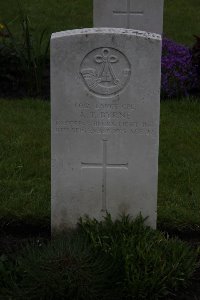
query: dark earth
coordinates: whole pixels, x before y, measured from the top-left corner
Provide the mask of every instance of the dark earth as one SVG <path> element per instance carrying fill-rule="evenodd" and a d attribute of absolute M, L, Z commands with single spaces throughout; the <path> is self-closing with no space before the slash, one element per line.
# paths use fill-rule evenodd
<path fill-rule="evenodd" d="M 0 226 L 0 258 L 2 254 L 7 255 L 17 255 L 24 246 L 29 242 L 33 243 L 39 246 L 44 243 L 48 242 L 51 236 L 51 232 L 50 225 L 37 225 L 25 224 L 17 222 L 14 222 L 9 224 L 4 224 Z M 172 297 L 163 299 L 164 300 L 200 300 L 200 263 L 199 267 L 196 271 L 187 289 L 181 291 Z M 188 243 L 191 247 L 196 248 L 200 247 L 200 232 L 177 232 L 172 230 L 167 232 L 168 235 L 172 237 L 177 237 L 183 240 Z"/>

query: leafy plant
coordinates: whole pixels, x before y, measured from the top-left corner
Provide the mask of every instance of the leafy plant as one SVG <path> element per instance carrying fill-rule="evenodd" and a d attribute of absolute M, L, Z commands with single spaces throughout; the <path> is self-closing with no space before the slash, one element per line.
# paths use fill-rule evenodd
<path fill-rule="evenodd" d="M 198 76 L 197 87 L 198 91 L 200 91 L 200 36 L 196 36 L 195 34 L 194 38 L 195 36 L 196 41 L 192 49 L 192 57 L 193 63 L 196 67 L 197 65 L 197 72 Z"/>
<path fill-rule="evenodd" d="M 185 46 L 176 43 L 168 39 L 164 38 L 163 40 L 162 55 L 162 81 L 161 90 L 163 98 L 170 98 L 174 97 L 187 96 L 193 92 L 196 88 L 197 82 L 197 67 L 194 63 L 193 65 L 192 52 L 190 49 Z"/>
<path fill-rule="evenodd" d="M 104 221 L 100 222 L 87 218 L 80 221 L 78 231 L 64 234 L 46 245 L 29 245 L 17 259 L 12 261 L 3 256 L 0 260 L 0 277 L 1 281 L 0 294 L 5 300 L 58 300 L 86 300 L 143 299 L 156 300 L 174 293 L 187 285 L 196 267 L 197 253 L 182 242 L 176 239 L 170 239 L 159 232 L 144 225 L 145 220 L 140 216 L 134 221 L 128 216 L 124 216 L 119 220 L 113 221 L 108 214 Z"/>
<path fill-rule="evenodd" d="M 64 299 L 69 300 L 83 300 L 108 299 L 106 300 L 116 299 L 115 286 L 117 281 L 116 274 L 116 268 L 110 261 L 107 256 L 102 253 L 97 253 L 90 247 L 85 239 L 79 235 L 73 234 L 69 234 L 57 238 L 50 243 L 41 247 L 37 247 L 30 245 L 25 249 L 23 254 L 18 257 L 12 268 L 12 273 L 8 279 L 4 281 L 4 287 L 0 288 L 0 293 L 5 299 L 20 300 L 60 300 Z M 111 285 L 112 289 L 110 290 Z"/>
<path fill-rule="evenodd" d="M 5 25 L 1 23 L 0 24 L 0 37 L 6 38 L 9 37 L 9 34 L 7 30 L 6 29 Z"/>
<path fill-rule="evenodd" d="M 80 227 L 89 238 L 94 248 L 102 251 L 110 255 L 118 266 L 118 272 L 123 275 L 122 289 L 127 297 L 127 295 L 132 299 L 144 299 L 155 300 L 172 293 L 176 291 L 187 284 L 188 280 L 192 275 L 195 269 L 196 264 L 197 254 L 185 244 L 179 240 L 166 238 L 162 233 L 151 229 L 144 224 L 145 220 L 140 216 L 134 221 L 127 216 L 123 216 L 121 219 L 114 222 L 111 219 L 109 214 L 102 223 L 95 220 L 86 219 L 80 221 Z"/>
<path fill-rule="evenodd" d="M 21 30 L 21 34 L 19 38 L 12 33 L 10 29 L 8 24 L 4 24 L 4 31 L 1 31 L 2 43 L 0 55 L 3 57 L 5 56 L 5 49 L 13 55 L 18 63 L 19 77 L 22 76 L 21 79 L 24 83 L 27 91 L 25 92 L 30 96 L 37 96 L 41 94 L 42 88 L 42 83 L 44 75 L 45 68 L 49 60 L 48 58 L 49 46 L 49 38 L 47 41 L 46 28 L 37 36 L 34 32 L 29 16 L 26 14 L 18 1 L 19 9 L 19 16 L 14 22 L 18 22 Z M 6 33 L 6 39 L 4 38 Z M 22 85 L 22 83 L 19 84 Z"/>

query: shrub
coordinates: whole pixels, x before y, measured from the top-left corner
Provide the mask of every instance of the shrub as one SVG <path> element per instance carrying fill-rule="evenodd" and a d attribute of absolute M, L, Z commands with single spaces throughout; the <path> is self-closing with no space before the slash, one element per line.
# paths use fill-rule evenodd
<path fill-rule="evenodd" d="M 116 271 L 114 267 L 106 255 L 95 253 L 94 251 L 81 236 L 73 235 L 63 237 L 59 237 L 50 243 L 39 248 L 35 246 L 28 246 L 24 253 L 20 255 L 12 266 L 12 272 L 6 273 L 5 279 L 0 289 L 0 294 L 4 297 L 1 299 L 24 300 L 60 300 L 64 299 L 69 300 L 76 300 L 116 299 L 115 288 L 115 283 L 117 280 L 115 275 Z M 110 287 L 112 287 L 112 294 L 109 294 Z"/>
<path fill-rule="evenodd" d="M 22 79 L 24 75 L 21 68 L 20 61 L 19 57 L 17 56 L 15 51 L 5 44 L 4 43 L 0 43 L 0 64 L 1 68 L 0 77 L 0 85 L 1 95 L 4 96 L 15 96 L 16 94 L 19 96 L 23 96 L 25 93 L 25 88 L 23 82 L 22 84 Z"/>
<path fill-rule="evenodd" d="M 144 225 L 144 220 L 140 216 L 134 221 L 125 216 L 113 223 L 109 214 L 103 222 L 87 219 L 80 222 L 78 234 L 66 234 L 47 244 L 39 247 L 29 246 L 14 262 L 3 255 L 0 259 L 0 299 L 7 300 L 108 300 L 142 299 L 156 300 L 169 295 L 181 288 L 186 286 L 196 267 L 197 253 L 179 240 L 166 238 L 163 234 Z"/>
<path fill-rule="evenodd" d="M 168 39 L 164 38 L 163 40 L 162 53 L 162 77 L 161 90 L 161 94 L 163 98 L 170 98 L 175 97 L 186 96 L 192 93 L 196 88 L 198 81 L 197 76 L 198 72 L 197 69 L 198 69 L 197 65 L 193 63 L 192 55 L 192 51 L 188 48 L 186 46 L 180 45 Z"/>
<path fill-rule="evenodd" d="M 28 96 L 38 96 L 42 94 L 44 87 L 43 88 L 44 82 L 45 72 L 49 64 L 49 60 L 48 56 L 49 52 L 49 38 L 46 37 L 46 30 L 44 30 L 37 36 L 28 16 L 23 10 L 19 2 L 19 15 L 15 22 L 20 28 L 20 39 L 11 32 L 8 24 L 0 24 L 0 59 L 2 70 L 0 79 L 3 84 L 3 90 L 1 93 L 6 95 L 6 88 L 14 92 L 20 89 L 20 94 L 18 91 L 19 96 L 23 95 Z"/>
<path fill-rule="evenodd" d="M 122 276 L 123 280 L 121 288 L 125 293 L 124 297 L 128 295 L 131 299 L 142 299 L 155 300 L 172 293 L 176 291 L 187 284 L 188 280 L 192 275 L 195 269 L 196 264 L 197 254 L 181 241 L 174 239 L 165 238 L 165 236 L 159 232 L 151 229 L 144 225 L 144 221 L 140 216 L 134 221 L 129 218 L 124 216 L 119 220 L 113 222 L 108 215 L 103 223 L 87 219 L 80 222 L 80 226 L 85 234 L 88 236 L 95 249 L 99 249 L 108 254 L 113 258 L 117 265 Z"/>
<path fill-rule="evenodd" d="M 197 65 L 197 74 L 198 78 L 197 85 L 197 90 L 200 91 L 200 36 L 194 36 L 196 40 L 196 41 L 192 49 L 192 57 L 193 63 L 196 67 Z"/>
<path fill-rule="evenodd" d="M 49 41 L 49 38 L 44 30 L 37 36 L 28 16 L 19 5 L 19 18 L 15 20 L 21 28 L 21 35 L 19 39 L 12 33 L 7 25 L 0 24 L 0 58 L 1 72 L 0 76 L 1 96 L 36 96 L 49 97 L 50 83 Z M 199 48 L 200 38 L 196 36 L 196 42 L 192 50 L 183 45 L 178 44 L 166 38 L 163 39 L 162 56 L 162 71 L 161 94 L 162 98 L 184 97 L 200 91 L 200 67 Z"/>

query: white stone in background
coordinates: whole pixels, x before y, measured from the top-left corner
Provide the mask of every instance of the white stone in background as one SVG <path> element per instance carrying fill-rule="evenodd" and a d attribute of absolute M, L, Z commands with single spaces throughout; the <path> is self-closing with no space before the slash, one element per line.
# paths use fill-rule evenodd
<path fill-rule="evenodd" d="M 162 34 L 163 28 L 163 12 L 164 0 L 93 0 L 93 11 L 94 27 L 104 27 L 127 28 L 132 28 L 132 29 L 158 33 L 158 34 Z"/>
<path fill-rule="evenodd" d="M 52 229 L 59 229 L 67 227 L 74 227 L 81 216 L 88 215 L 93 218 L 101 219 L 108 211 L 114 219 L 123 213 L 136 216 L 141 212 L 145 217 L 149 216 L 148 222 L 152 227 L 156 228 L 157 194 L 158 159 L 159 129 L 160 91 L 161 39 L 160 35 L 131 30 L 106 28 L 102 29 L 91 29 L 75 30 L 52 34 L 51 43 L 51 92 L 52 126 Z"/>

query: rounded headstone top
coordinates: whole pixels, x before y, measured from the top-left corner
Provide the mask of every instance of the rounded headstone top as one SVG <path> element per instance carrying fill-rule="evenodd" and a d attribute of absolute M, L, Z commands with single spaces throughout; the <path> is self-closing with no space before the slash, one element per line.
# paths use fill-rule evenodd
<path fill-rule="evenodd" d="M 105 27 L 101 28 L 90 28 L 78 29 L 63 31 L 55 33 L 52 34 L 51 39 L 55 39 L 65 37 L 67 36 L 84 35 L 101 34 L 113 34 L 126 35 L 139 37 L 147 39 L 161 40 L 161 35 L 154 33 L 130 29 L 118 28 L 110 28 Z"/>

